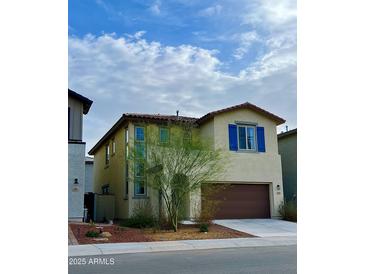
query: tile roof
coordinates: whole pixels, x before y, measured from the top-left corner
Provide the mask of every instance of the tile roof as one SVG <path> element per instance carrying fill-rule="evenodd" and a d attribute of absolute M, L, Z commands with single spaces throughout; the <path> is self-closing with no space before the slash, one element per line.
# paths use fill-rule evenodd
<path fill-rule="evenodd" d="M 238 109 L 250 109 L 262 114 L 263 115 L 270 119 L 275 121 L 277 125 L 279 125 L 286 122 L 285 121 L 284 119 L 269 112 L 255 105 L 248 102 L 245 102 L 245 103 L 237 105 L 222 109 L 216 111 L 210 112 L 199 119 L 197 121 L 198 124 L 201 124 L 214 117 L 215 115 L 231 111 Z"/>
<path fill-rule="evenodd" d="M 171 122 L 176 123 L 184 123 L 193 125 L 198 126 L 202 124 L 215 116 L 215 115 L 231 111 L 238 109 L 250 109 L 255 111 L 276 122 L 277 125 L 284 123 L 285 121 L 284 119 L 269 112 L 259 107 L 248 102 L 237 105 L 208 113 L 200 118 L 172 115 L 151 114 L 131 113 L 125 113 L 99 141 L 95 145 L 88 153 L 92 156 L 100 146 L 123 124 L 127 121 L 143 122 L 146 121 L 161 123 Z"/>
<path fill-rule="evenodd" d="M 151 114 L 130 113 L 127 113 L 123 115 L 128 118 L 143 119 L 143 120 L 147 119 L 148 120 L 149 119 L 161 121 L 173 121 L 178 122 L 193 123 L 198 119 L 196 118 L 183 116 L 171 115 Z"/>

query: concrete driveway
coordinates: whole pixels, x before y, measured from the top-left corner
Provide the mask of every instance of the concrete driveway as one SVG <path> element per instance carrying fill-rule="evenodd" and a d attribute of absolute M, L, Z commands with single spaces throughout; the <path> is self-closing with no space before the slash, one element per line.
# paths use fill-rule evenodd
<path fill-rule="evenodd" d="M 292 222 L 274 219 L 228 219 L 224 220 L 214 220 L 214 223 L 239 231 L 248 233 L 255 236 L 262 237 L 288 236 L 297 236 L 297 224 Z"/>

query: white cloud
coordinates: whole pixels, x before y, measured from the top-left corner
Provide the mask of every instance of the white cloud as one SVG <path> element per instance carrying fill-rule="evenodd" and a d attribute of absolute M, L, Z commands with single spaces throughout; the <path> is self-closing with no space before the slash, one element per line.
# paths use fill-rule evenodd
<path fill-rule="evenodd" d="M 275 45 L 280 45 L 280 41 L 270 41 L 274 44 L 271 51 L 236 75 L 224 73 L 221 69 L 222 63 L 217 56 L 217 51 L 208 50 L 190 45 L 166 46 L 154 41 L 150 42 L 142 38 L 144 32 L 142 31 L 131 36 L 119 37 L 113 34 L 107 34 L 100 36 L 87 35 L 83 38 L 69 37 L 69 87 L 89 97 L 95 102 L 85 120 L 85 133 L 88 149 L 116 122 L 123 112 L 131 112 L 173 114 L 179 108 L 181 115 L 194 116 L 198 117 L 210 111 L 247 101 L 255 103 L 285 118 L 290 118 L 289 127 L 296 124 L 295 108 L 291 106 L 296 103 L 296 58 L 292 48 L 282 49 Z"/>
<path fill-rule="evenodd" d="M 156 15 L 160 15 L 161 11 L 161 1 L 157 0 L 159 1 L 155 1 L 150 7 L 149 10 L 150 10 L 152 14 Z"/>
<path fill-rule="evenodd" d="M 296 22 L 297 14 L 296 0 L 283 0 L 277 1 L 255 0 L 250 1 L 250 8 L 248 12 L 243 15 L 243 22 L 256 25 L 260 25 L 265 24 L 269 28 L 273 28 L 280 27 L 284 25 L 293 24 L 291 23 Z"/>
<path fill-rule="evenodd" d="M 211 16 L 220 15 L 220 14 L 222 10 L 222 6 L 218 4 L 217 5 L 211 6 L 202 10 L 201 9 L 198 13 L 199 16 Z"/>
<path fill-rule="evenodd" d="M 260 41 L 260 38 L 256 31 L 248 31 L 250 32 L 245 32 L 241 34 L 237 35 L 237 34 L 234 36 L 238 36 L 239 46 L 234 52 L 233 55 L 235 58 L 239 60 L 243 58 L 244 56 L 248 51 L 253 43 L 256 42 Z"/>

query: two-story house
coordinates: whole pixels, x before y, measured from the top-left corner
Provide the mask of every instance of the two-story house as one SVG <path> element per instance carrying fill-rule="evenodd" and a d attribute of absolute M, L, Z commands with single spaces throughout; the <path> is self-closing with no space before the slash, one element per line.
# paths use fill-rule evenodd
<path fill-rule="evenodd" d="M 83 115 L 87 114 L 93 102 L 89 99 L 69 89 L 68 90 L 68 217 L 70 221 L 81 221 L 83 217 L 84 201 L 85 175 L 85 142 L 83 142 Z"/>
<path fill-rule="evenodd" d="M 122 219 L 130 217 L 136 204 L 142 199 L 149 199 L 153 209 L 158 207 L 158 196 L 155 190 L 151 189 L 145 179 L 137 176 L 129 176 L 130 170 L 128 166 L 127 156 L 133 146 L 143 146 L 147 135 L 157 133 L 159 138 L 168 139 L 171 125 L 180 125 L 185 123 L 192 125 L 191 138 L 199 137 L 212 139 L 214 148 L 222 148 L 228 155 L 228 164 L 225 172 L 217 181 L 209 182 L 213 187 L 222 184 L 227 184 L 231 186 L 223 189 L 214 199 L 221 199 L 215 218 L 220 219 L 249 218 L 272 218 L 279 217 L 278 209 L 283 199 L 281 161 L 278 151 L 277 132 L 276 127 L 286 121 L 273 114 L 250 103 L 245 103 L 209 113 L 200 118 L 185 117 L 176 115 L 124 114 L 90 151 L 89 155 L 94 155 L 94 193 L 109 193 L 115 195 L 115 217 Z M 200 201 L 205 190 L 203 186 L 201 190 L 190 194 L 187 205 L 187 218 L 193 218 L 205 204 Z"/>

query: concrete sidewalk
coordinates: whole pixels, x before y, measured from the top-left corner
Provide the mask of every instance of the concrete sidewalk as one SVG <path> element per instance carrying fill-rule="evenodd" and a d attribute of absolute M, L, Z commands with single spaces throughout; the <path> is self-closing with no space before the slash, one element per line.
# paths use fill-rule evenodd
<path fill-rule="evenodd" d="M 68 245 L 78 245 L 78 242 L 71 229 L 69 225 L 68 227 Z"/>
<path fill-rule="evenodd" d="M 276 237 L 254 238 L 239 238 L 221 239 L 199 240 L 166 241 L 150 242 L 128 243 L 95 244 L 81 245 L 72 245 L 68 247 L 68 256 L 80 256 L 99 255 L 120 254 L 135 253 L 168 251 L 191 250 L 224 248 L 245 247 L 256 247 L 279 246 L 288 246 L 297 244 L 297 237 L 288 236 L 286 237 Z"/>

